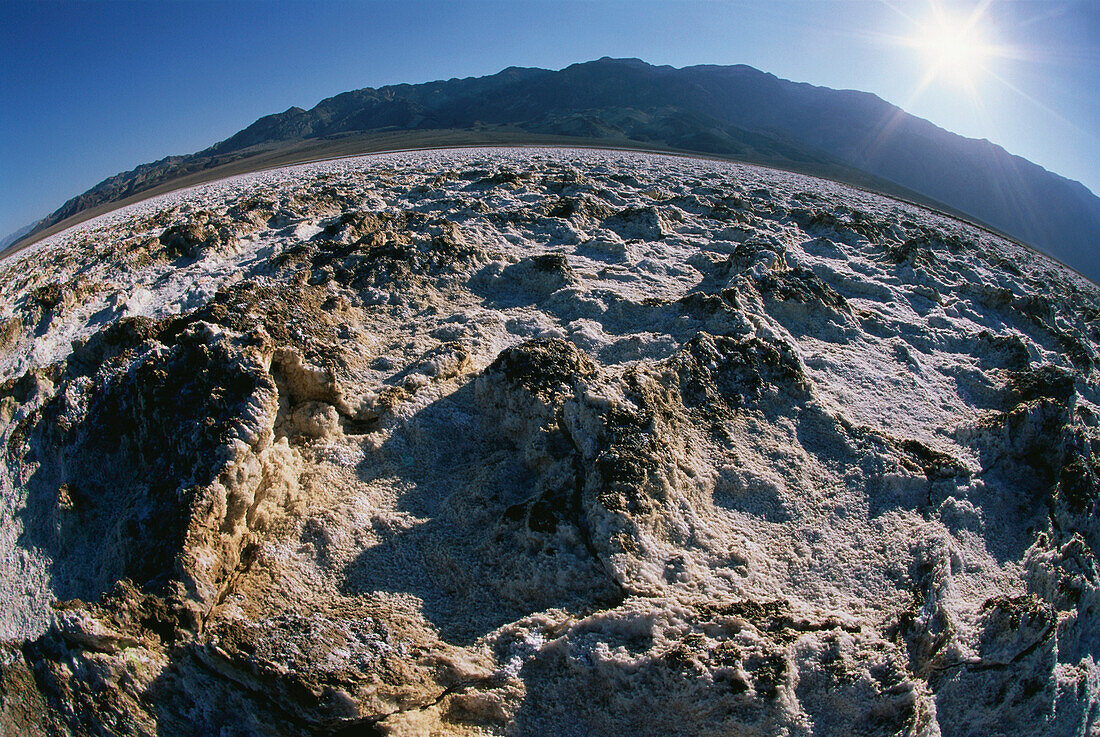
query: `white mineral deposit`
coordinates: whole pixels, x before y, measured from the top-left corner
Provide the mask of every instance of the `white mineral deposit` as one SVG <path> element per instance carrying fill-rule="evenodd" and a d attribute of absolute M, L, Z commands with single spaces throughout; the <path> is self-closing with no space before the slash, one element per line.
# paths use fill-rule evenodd
<path fill-rule="evenodd" d="M 0 726 L 2 734 L 443 735 L 1094 735 L 1100 706 L 1098 387 L 1098 287 L 1036 252 L 943 214 L 824 180 L 727 162 L 627 152 L 559 149 L 458 149 L 375 155 L 255 173 L 147 200 L 74 227 L 0 262 Z"/>

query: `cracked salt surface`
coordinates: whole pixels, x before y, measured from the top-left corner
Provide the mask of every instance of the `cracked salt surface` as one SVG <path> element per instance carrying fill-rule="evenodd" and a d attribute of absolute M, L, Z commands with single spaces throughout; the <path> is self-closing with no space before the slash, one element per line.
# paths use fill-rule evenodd
<path fill-rule="evenodd" d="M 124 717 L 135 734 L 214 726 L 270 735 L 365 725 L 389 734 L 976 734 L 1088 734 L 1098 705 L 1098 503 L 1097 288 L 1047 258 L 948 217 L 821 179 L 729 163 L 625 152 L 553 149 L 464 149 L 375 155 L 250 174 L 137 203 L 76 227 L 0 263 L 0 495 L 0 636 L 32 643 L 3 653 L 0 683 L 24 683 L 21 699 L 41 709 L 0 715 L 4 728 L 72 731 L 71 713 L 104 723 Z M 111 705 L 93 700 L 101 677 L 118 685 Z M 103 677 L 56 659 L 62 645 Z"/>

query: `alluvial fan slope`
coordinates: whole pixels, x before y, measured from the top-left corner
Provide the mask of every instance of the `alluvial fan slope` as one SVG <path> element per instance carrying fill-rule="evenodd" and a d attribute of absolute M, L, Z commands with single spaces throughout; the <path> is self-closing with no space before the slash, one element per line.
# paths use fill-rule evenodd
<path fill-rule="evenodd" d="M 384 155 L 260 173 L 161 197 L 96 219 L 0 264 L 0 600 L 0 732 L 36 734 L 983 735 L 1094 734 L 1100 709 L 1098 339 L 1100 296 L 1094 286 L 1045 258 L 969 226 L 897 201 L 802 176 L 718 162 L 612 152 L 556 150 L 457 150 Z"/>

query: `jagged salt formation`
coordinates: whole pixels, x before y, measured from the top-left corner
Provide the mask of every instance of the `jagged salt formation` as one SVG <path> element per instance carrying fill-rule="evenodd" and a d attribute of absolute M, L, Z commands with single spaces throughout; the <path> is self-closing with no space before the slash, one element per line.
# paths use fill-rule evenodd
<path fill-rule="evenodd" d="M 737 734 L 842 735 L 1091 734 L 1098 710 L 1097 338 L 1100 298 L 1094 285 L 1026 249 L 913 206 L 811 178 L 725 163 L 604 151 L 465 150 L 384 155 L 256 174 L 163 197 L 96 219 L 0 264 L 2 499 L 0 531 L 0 727 L 15 734 Z"/>

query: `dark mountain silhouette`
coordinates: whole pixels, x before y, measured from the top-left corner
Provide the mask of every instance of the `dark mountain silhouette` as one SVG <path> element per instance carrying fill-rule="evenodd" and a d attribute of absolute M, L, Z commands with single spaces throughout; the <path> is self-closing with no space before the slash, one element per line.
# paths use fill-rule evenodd
<path fill-rule="evenodd" d="M 579 141 L 699 152 L 791 168 L 936 202 L 1047 252 L 1095 280 L 1100 279 L 1100 200 L 1081 184 L 1052 173 L 985 140 L 967 139 L 942 129 L 868 93 L 791 82 L 743 65 L 685 67 L 653 66 L 637 59 L 601 59 L 556 71 L 511 67 L 491 76 L 361 89 L 327 98 L 310 110 L 295 107 L 260 119 L 229 138 L 190 156 L 173 156 L 113 177 L 71 200 L 39 224 L 39 233 L 77 214 L 201 172 L 231 165 L 243 170 L 250 161 L 271 160 L 284 150 L 319 155 L 369 150 L 370 135 L 393 132 L 465 131 L 473 142 L 523 142 L 526 137 L 574 137 Z"/>

